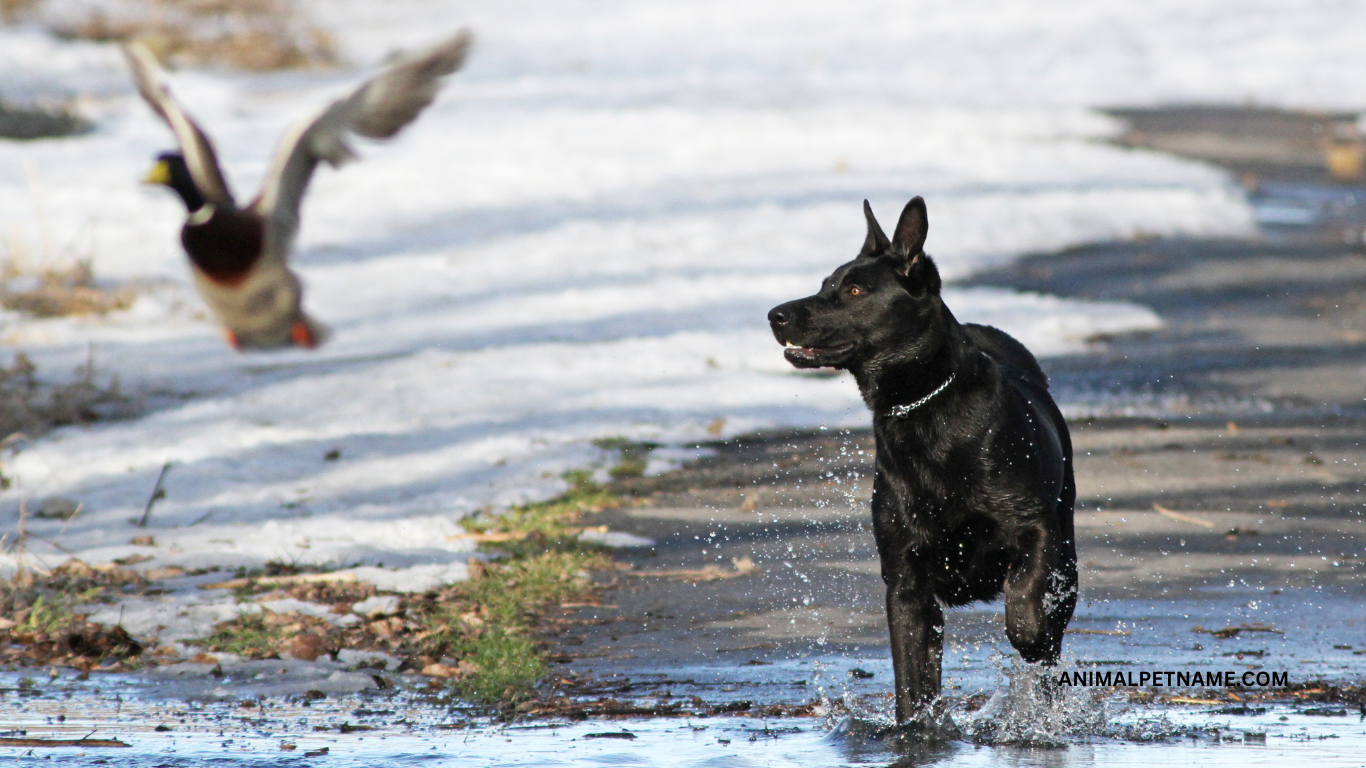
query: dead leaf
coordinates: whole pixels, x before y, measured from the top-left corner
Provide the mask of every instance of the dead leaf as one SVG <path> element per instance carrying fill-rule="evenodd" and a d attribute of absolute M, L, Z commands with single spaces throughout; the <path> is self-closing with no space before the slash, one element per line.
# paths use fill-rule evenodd
<path fill-rule="evenodd" d="M 1154 502 L 1153 506 L 1154 510 L 1166 517 L 1183 522 L 1194 524 L 1207 528 L 1212 529 L 1216 527 L 1215 523 L 1204 519 L 1170 510 Z"/>

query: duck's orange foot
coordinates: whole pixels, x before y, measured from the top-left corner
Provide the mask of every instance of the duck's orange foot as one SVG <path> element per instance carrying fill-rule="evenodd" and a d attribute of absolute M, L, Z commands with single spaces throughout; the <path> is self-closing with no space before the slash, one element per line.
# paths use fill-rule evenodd
<path fill-rule="evenodd" d="M 229 345 L 235 349 L 240 350 L 241 347 L 236 334 L 230 329 L 225 329 L 223 331 L 225 339 Z"/>
<path fill-rule="evenodd" d="M 319 344 L 319 340 L 307 323 L 303 321 L 296 321 L 291 328 L 291 337 L 294 343 L 298 346 L 309 348 L 316 348 Z"/>

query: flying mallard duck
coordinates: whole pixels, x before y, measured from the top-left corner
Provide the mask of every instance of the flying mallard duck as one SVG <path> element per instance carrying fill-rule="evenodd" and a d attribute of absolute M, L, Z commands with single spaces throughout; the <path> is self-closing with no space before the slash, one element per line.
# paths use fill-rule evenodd
<path fill-rule="evenodd" d="M 345 141 L 347 132 L 379 140 L 392 137 L 434 100 L 441 78 L 459 69 L 471 44 L 471 34 L 465 30 L 428 50 L 408 55 L 308 121 L 300 123 L 287 132 L 258 196 L 243 208 L 237 205 L 219 166 L 209 138 L 170 95 L 163 72 L 152 53 L 139 42 L 123 47 L 140 94 L 173 131 L 181 150 L 161 154 L 145 181 L 166 185 L 180 196 L 190 213 L 180 233 L 199 292 L 223 324 L 228 341 L 238 350 L 275 348 L 293 345 L 313 348 L 322 341 L 324 327 L 306 315 L 301 306 L 301 282 L 285 263 L 299 226 L 299 205 L 319 160 L 337 167 L 357 156 Z"/>

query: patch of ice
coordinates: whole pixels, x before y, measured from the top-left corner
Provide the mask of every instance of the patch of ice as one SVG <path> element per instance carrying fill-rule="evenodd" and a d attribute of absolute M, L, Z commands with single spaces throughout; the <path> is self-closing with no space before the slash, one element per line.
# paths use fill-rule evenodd
<path fill-rule="evenodd" d="M 339 662 L 350 667 L 364 664 L 368 665 L 377 661 L 381 663 L 379 669 L 396 670 L 399 666 L 402 660 L 381 652 L 371 651 L 360 651 L 352 649 L 343 649 L 338 652 L 337 658 Z"/>
<path fill-rule="evenodd" d="M 581 540 L 596 543 L 604 546 L 616 548 L 651 547 L 655 545 L 655 540 L 619 531 L 602 531 L 590 529 L 581 532 L 578 537 Z"/>
<path fill-rule="evenodd" d="M 374 613 L 390 614 L 395 612 L 399 605 L 399 598 L 392 596 L 374 596 L 353 605 L 351 610 L 356 614 L 367 616 Z"/>
<path fill-rule="evenodd" d="M 415 593 L 437 588 L 447 584 L 469 579 L 467 567 L 463 561 L 446 564 L 421 565 L 392 570 L 375 567 L 360 567 L 342 570 L 337 573 L 354 575 L 357 580 L 369 583 L 382 590 L 405 593 Z"/>
<path fill-rule="evenodd" d="M 269 601 L 260 601 L 255 604 L 276 614 L 295 612 L 310 616 L 332 620 L 340 617 L 331 611 L 331 607 L 292 598 L 283 598 Z"/>

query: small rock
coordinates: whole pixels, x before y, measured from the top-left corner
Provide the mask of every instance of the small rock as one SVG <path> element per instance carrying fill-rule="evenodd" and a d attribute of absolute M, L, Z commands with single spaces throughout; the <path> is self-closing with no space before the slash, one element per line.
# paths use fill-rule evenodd
<path fill-rule="evenodd" d="M 32 513 L 33 517 L 68 520 L 75 516 L 81 508 L 81 504 L 77 501 L 68 497 L 53 496 L 42 499 Z"/>
<path fill-rule="evenodd" d="M 446 678 L 456 677 L 459 673 L 458 668 L 449 666 L 441 663 L 433 663 L 425 666 L 421 669 L 422 674 L 433 677 Z"/>
<path fill-rule="evenodd" d="M 324 640 L 321 636 L 313 634 L 299 634 L 292 639 L 289 646 L 289 652 L 294 659 L 311 662 L 315 661 L 324 651 Z"/>

